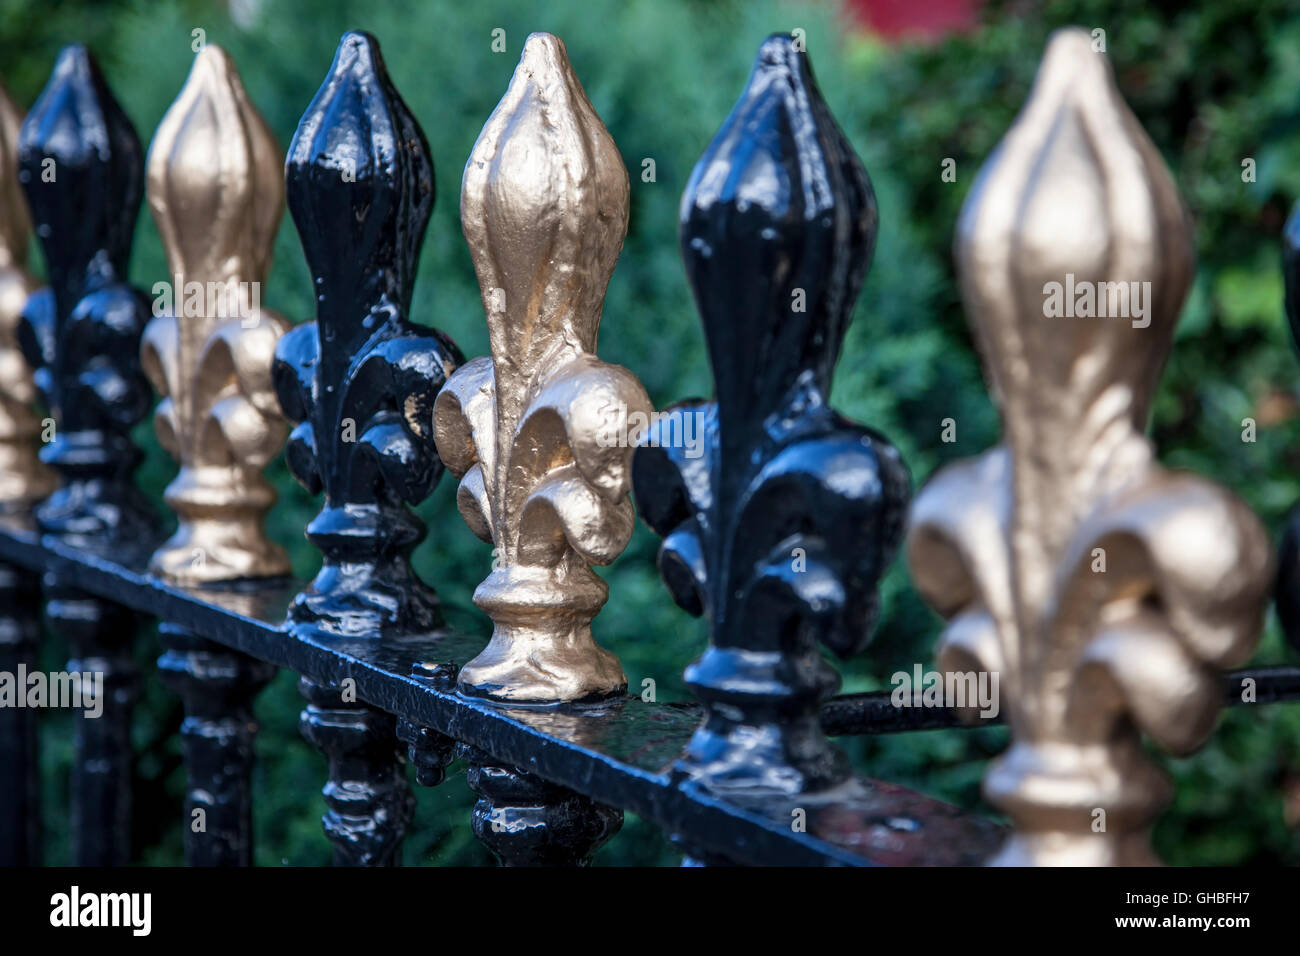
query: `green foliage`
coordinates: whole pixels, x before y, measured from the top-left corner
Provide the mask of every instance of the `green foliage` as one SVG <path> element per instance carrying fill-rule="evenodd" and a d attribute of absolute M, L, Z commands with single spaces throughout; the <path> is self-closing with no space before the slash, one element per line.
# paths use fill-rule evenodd
<path fill-rule="evenodd" d="M 33 101 L 59 45 L 79 39 L 92 45 L 122 103 L 146 140 L 185 79 L 195 27 L 233 54 L 254 101 L 286 145 L 346 29 L 363 28 L 379 36 L 391 74 L 432 143 L 439 196 L 424 248 L 412 317 L 447 331 L 470 356 L 486 352 L 486 334 L 474 273 L 457 223 L 460 165 L 508 82 L 525 35 L 537 29 L 561 35 L 593 103 L 619 144 L 632 180 L 631 229 L 607 298 L 601 354 L 636 371 L 657 405 L 712 392 L 706 350 L 676 249 L 677 205 L 693 164 L 734 103 L 763 35 L 802 27 L 827 100 L 872 173 L 882 215 L 876 256 L 839 367 L 833 399 L 845 413 L 882 431 L 899 446 L 918 484 L 946 461 L 978 453 L 996 440 L 997 424 L 961 308 L 950 253 L 953 227 L 972 180 L 1025 99 L 1048 33 L 1071 23 L 1104 30 L 1121 89 L 1169 163 L 1195 219 L 1200 266 L 1154 411 L 1152 434 L 1166 462 L 1211 476 L 1241 494 L 1274 530 L 1300 491 L 1300 434 L 1290 398 L 1297 371 L 1280 311 L 1277 235 L 1300 182 L 1300 25 L 1285 0 L 1145 4 L 1108 0 L 991 3 L 981 30 L 930 46 L 886 46 L 846 28 L 830 5 L 656 0 L 450 3 L 277 0 L 249 27 L 234 26 L 220 7 L 196 0 L 105 2 L 0 1 L 0 50 L 6 82 L 20 104 Z M 1280 787 L 1300 761 L 1300 710 L 1249 706 L 1234 711 L 1202 754 L 1168 764 L 1179 781 L 1178 799 L 1157 830 L 1158 849 L 1172 863 L 1300 861 L 1300 845 L 1282 822 Z M 297 737 L 298 698 L 292 674 L 282 674 L 258 701 L 258 863 L 323 864 L 330 854 L 318 826 L 324 761 Z M 660 700 L 686 698 L 680 671 L 705 646 L 705 627 L 673 607 L 653 571 L 657 540 L 642 526 L 622 560 L 606 570 L 612 599 L 596 623 L 597 636 L 622 657 L 634 691 L 652 677 Z M 934 732 L 843 741 L 861 770 L 985 811 L 978 791 L 983 766 L 1005 743 L 1005 730 Z M 136 729 L 142 784 L 138 841 L 148 862 L 179 861 L 179 706 L 152 678 L 156 642 L 141 642 L 146 691 Z M 846 691 L 886 687 L 889 674 L 930 660 L 939 622 L 917 597 L 900 562 L 884 583 L 884 619 L 869 653 L 843 667 Z M 446 480 L 420 510 L 432 532 L 415 557 L 418 569 L 463 616 L 491 558 L 454 513 L 454 482 Z M 477 865 L 488 858 L 465 826 L 472 795 L 458 766 L 443 786 L 422 793 L 406 861 Z M 270 520 L 271 535 L 290 548 L 298 576 L 311 576 L 319 560 L 301 533 L 318 506 L 276 462 L 270 473 L 282 497 Z M 297 321 L 311 317 L 310 285 L 295 232 L 286 218 L 263 301 Z M 51 863 L 68 860 L 64 816 L 69 726 L 55 719 L 44 732 Z M 623 833 L 596 858 L 602 864 L 671 863 L 676 858 L 652 826 L 630 817 Z M 142 216 L 131 277 L 146 289 L 167 273 L 156 229 Z M 137 435 L 148 454 L 139 481 L 155 500 L 174 471 L 144 424 Z M 1283 647 L 1272 622 L 1259 660 L 1280 661 Z M 1241 419 L 1259 420 L 1258 442 L 1241 442 Z M 507 54 L 491 52 L 491 30 L 506 30 Z M 1257 182 L 1242 183 L 1242 159 L 1257 160 Z M 944 158 L 956 160 L 956 183 L 939 178 Z M 957 442 L 939 440 L 946 418 L 956 421 Z M 54 637 L 45 650 L 53 667 L 63 652 Z M 655 182 L 640 176 L 646 158 L 655 159 Z"/>

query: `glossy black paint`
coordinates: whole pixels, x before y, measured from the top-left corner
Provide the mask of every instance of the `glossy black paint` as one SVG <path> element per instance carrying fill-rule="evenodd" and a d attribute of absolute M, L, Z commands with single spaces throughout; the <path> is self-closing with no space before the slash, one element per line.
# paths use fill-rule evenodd
<path fill-rule="evenodd" d="M 479 798 L 471 812 L 471 829 L 502 866 L 588 866 L 595 851 L 619 831 L 623 821 L 623 811 L 597 803 L 576 792 L 504 763 L 483 750 L 407 720 L 399 720 L 397 737 L 408 743 L 408 758 L 416 767 L 416 782 L 427 787 L 443 783 L 447 766 L 458 757 L 468 762 L 467 782 Z M 455 662 L 416 661 L 411 675 L 446 693 L 454 693 L 460 668 Z M 558 708 L 548 707 L 537 712 L 555 714 L 562 721 L 576 713 L 592 713 L 579 703 Z"/>
<path fill-rule="evenodd" d="M 1278 550 L 1278 569 L 1275 593 L 1277 612 L 1285 634 L 1292 647 L 1300 651 L 1300 505 L 1287 516 Z M 1284 227 L 1282 238 L 1282 258 L 1285 293 L 1284 307 L 1296 345 L 1300 347 L 1300 204 L 1297 205 Z"/>
<path fill-rule="evenodd" d="M 148 410 L 152 394 L 140 367 L 139 339 L 151 312 L 147 296 L 126 282 L 132 236 L 143 192 L 143 157 L 140 141 L 86 48 L 70 45 L 61 52 L 46 86 L 24 120 L 19 137 L 19 178 L 45 260 L 50 285 L 29 297 L 19 328 L 19 343 L 34 372 L 35 383 L 56 424 L 53 438 L 39 454 L 61 477 L 61 486 L 34 510 L 39 529 L 79 548 L 132 561 L 151 553 L 159 538 L 160 521 L 130 479 L 142 456 L 129 435 Z M 137 677 L 131 649 L 138 621 L 132 613 L 81 592 L 67 582 L 46 582 L 47 615 L 73 647 L 68 671 L 103 671 L 105 698 L 102 718 L 77 717 L 76 758 L 72 775 L 72 818 L 75 858 L 80 865 L 119 865 L 130 861 L 131 754 L 130 727 Z"/>
<path fill-rule="evenodd" d="M 687 750 L 681 770 L 713 786 L 791 793 L 831 788 L 849 777 L 847 762 L 818 727 L 818 704 L 838 688 L 838 674 L 821 656 L 819 642 L 844 658 L 866 645 L 878 614 L 877 584 L 900 543 L 910 480 L 900 457 L 883 437 L 838 415 L 827 405 L 835 362 L 874 248 L 877 208 L 868 176 L 820 97 L 806 57 L 790 36 L 776 35 L 763 42 L 745 92 L 692 173 L 681 206 L 681 249 L 707 337 L 717 401 L 684 403 L 648 432 L 634 455 L 635 502 L 647 524 L 664 538 L 658 566 L 677 603 L 692 614 L 708 614 L 712 625 L 711 647 L 686 672 L 687 682 L 706 708 L 706 718 Z M 688 415 L 703 433 L 703 455 L 691 458 L 689 445 L 672 437 L 672 429 L 689 427 Z"/>
<path fill-rule="evenodd" d="M 457 754 L 468 762 L 468 784 L 479 797 L 472 812 L 472 828 L 477 838 L 487 846 L 503 866 L 518 867 L 559 866 L 587 866 L 596 851 L 622 827 L 623 811 L 597 803 L 573 791 L 551 784 L 532 774 L 499 763 L 487 753 L 468 745 L 460 745 Z"/>
<path fill-rule="evenodd" d="M 415 769 L 415 778 L 418 785 L 429 787 L 437 786 L 445 780 L 447 768 L 454 758 L 455 741 L 427 727 L 421 727 L 407 720 L 399 720 L 397 726 L 397 739 L 408 744 L 408 759 Z"/>
<path fill-rule="evenodd" d="M 272 666 L 208 640 L 186 628 L 168 623 L 159 624 L 159 637 L 165 651 L 158 661 L 159 677 L 184 700 L 185 715 L 180 734 L 187 777 L 184 818 L 186 864 L 193 866 L 251 866 L 253 857 L 251 777 L 254 739 L 258 728 L 252 712 L 253 699 L 276 673 Z"/>
<path fill-rule="evenodd" d="M 328 780 L 323 792 L 328 809 L 321 822 L 334 847 L 335 866 L 390 866 L 400 864 L 400 843 L 414 810 L 414 799 L 406 780 L 402 758 L 397 746 L 394 716 L 357 702 L 348 686 L 319 684 L 303 676 L 298 686 L 308 705 L 301 713 L 300 728 L 304 737 L 327 756 Z"/>
<path fill-rule="evenodd" d="M 152 394 L 139 362 L 140 335 L 152 312 L 148 297 L 125 281 L 132 237 L 143 191 L 143 160 L 140 141 L 87 49 L 70 45 L 60 53 L 49 81 L 22 124 L 19 139 L 19 178 L 45 260 L 50 285 L 29 297 L 19 329 L 20 344 L 35 373 L 36 384 L 55 421 L 55 435 L 39 455 L 59 473 L 63 485 L 35 510 L 40 529 L 86 548 L 127 555 L 152 551 L 160 525 L 151 507 L 130 479 L 142 455 L 130 440 L 130 431 L 148 412 Z"/>
<path fill-rule="evenodd" d="M 75 584 L 47 574 L 43 582 L 49 620 L 64 633 L 72 652 L 66 666 L 69 673 L 103 673 L 101 716 L 91 718 L 84 709 L 77 713 L 75 751 L 71 776 L 71 819 L 74 859 L 77 866 L 123 866 L 132 860 L 132 784 L 134 760 L 131 742 L 133 710 L 139 689 L 139 675 L 132 651 L 139 624 L 138 615 L 119 604 L 95 598 Z"/>
<path fill-rule="evenodd" d="M 411 637 L 323 641 L 285 626 L 285 610 L 298 590 L 292 585 L 234 591 L 188 590 L 148 576 L 142 563 L 131 568 L 58 541 L 0 527 L 0 560 L 116 600 L 138 612 L 175 622 L 227 647 L 307 676 L 312 682 L 337 688 L 351 676 L 358 699 L 419 727 L 428 728 L 490 754 L 495 765 L 513 766 L 600 803 L 633 812 L 702 851 L 747 865 L 852 865 L 975 862 L 993 853 L 1002 832 L 995 825 L 919 794 L 870 780 L 860 789 L 828 791 L 809 804 L 807 831 L 792 830 L 790 801 L 808 799 L 778 794 L 723 795 L 673 773 L 672 766 L 700 722 L 698 706 L 644 702 L 637 696 L 583 708 L 502 707 L 456 694 L 454 668 L 479 654 L 487 637 L 467 630 L 482 619 L 468 609 L 447 608 L 464 629 Z M 902 811 L 908 815 L 906 829 L 889 827 Z M 1293 676 L 1290 697 L 1300 696 L 1300 681 Z"/>
<path fill-rule="evenodd" d="M 307 536 L 323 553 L 322 571 L 289 610 L 292 622 L 324 634 L 349 636 L 432 631 L 441 625 L 437 595 L 411 572 L 408 555 L 426 531 L 409 507 L 428 496 L 443 471 L 432 437 L 432 402 L 447 376 L 463 359 L 455 344 L 441 333 L 415 325 L 408 318 L 418 255 L 434 200 L 433 168 L 427 140 L 388 78 L 375 38 L 361 32 L 344 35 L 329 73 L 298 127 L 286 160 L 287 199 L 316 287 L 317 321 L 297 326 L 280 340 L 273 371 L 275 387 L 285 414 L 296 424 L 285 451 L 290 470 L 312 493 L 324 492 L 324 509 L 307 527 Z"/>
<path fill-rule="evenodd" d="M 40 865 L 42 855 L 40 839 L 41 820 L 40 795 L 38 711 L 29 707 L 0 706 L 0 791 L 0 867 Z M 38 577 L 25 569 L 0 563 L 0 673 L 17 676 L 23 667 L 28 674 L 37 670 L 40 633 L 40 583 Z M 14 686 L 17 693 L 26 694 L 26 686 Z"/>

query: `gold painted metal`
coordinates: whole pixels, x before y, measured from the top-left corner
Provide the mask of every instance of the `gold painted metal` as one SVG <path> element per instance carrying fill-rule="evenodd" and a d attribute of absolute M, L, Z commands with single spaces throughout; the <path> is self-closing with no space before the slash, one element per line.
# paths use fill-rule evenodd
<path fill-rule="evenodd" d="M 459 511 L 477 536 L 494 544 L 493 572 L 475 591 L 474 601 L 495 623 L 490 645 L 460 671 L 460 687 L 468 692 L 507 701 L 574 701 L 621 693 L 627 681 L 615 656 L 594 643 L 589 625 L 609 593 L 590 565 L 610 563 L 624 550 L 633 530 L 634 510 L 628 497 L 633 436 L 618 432 L 611 422 L 636 421 L 653 409 L 642 386 L 628 369 L 601 362 L 594 354 L 604 295 L 627 232 L 629 180 L 616 146 L 585 95 L 559 38 L 546 34 L 530 35 L 508 91 L 482 130 L 465 169 L 461 200 L 461 220 L 478 276 L 488 323 L 491 354 L 460 367 L 439 393 L 434 408 L 435 438 L 442 460 L 460 480 Z"/>
<path fill-rule="evenodd" d="M 25 269 L 31 228 L 30 220 L 17 177 L 17 143 L 21 114 L 6 92 L 0 87 L 0 512 L 26 516 L 34 504 L 49 495 L 57 484 L 53 474 L 36 458 L 42 425 L 32 410 L 35 395 L 32 374 L 17 344 L 17 327 L 26 299 L 39 285 Z"/>
<path fill-rule="evenodd" d="M 1211 732 L 1222 700 L 1217 671 L 1244 663 L 1257 640 L 1272 573 L 1270 544 L 1260 523 L 1236 497 L 1204 479 L 1160 467 L 1143 429 L 1194 265 L 1190 228 L 1180 199 L 1158 153 L 1119 95 L 1107 60 L 1079 29 L 1052 37 L 1028 103 L 982 171 L 962 212 L 955 244 L 963 295 L 1003 419 L 1003 443 L 976 458 L 941 469 L 913 505 L 907 555 L 915 582 L 929 603 L 950 620 L 940 642 L 939 665 L 944 672 L 998 672 L 1001 707 L 1011 727 L 1012 743 L 985 775 L 984 794 L 1013 820 L 1016 828 L 994 863 L 1118 865 L 1153 863 L 1147 830 L 1171 794 L 1167 777 L 1143 754 L 1142 734 L 1179 755 L 1195 750 Z M 1146 317 L 1047 317 L 1047 283 L 1068 281 L 1150 283 Z"/>
<path fill-rule="evenodd" d="M 142 365 L 162 397 L 154 418 L 159 441 L 182 466 L 164 496 L 181 521 L 175 534 L 154 555 L 149 568 L 156 574 L 188 585 L 288 574 L 289 563 L 283 550 L 267 540 L 261 523 L 277 496 L 260 471 L 282 446 L 287 430 L 271 385 L 271 367 L 276 341 L 289 325 L 260 304 L 260 292 L 284 205 L 283 159 L 272 134 L 249 100 L 231 59 L 211 43 L 199 51 L 186 84 L 160 124 L 149 152 L 146 194 L 168 258 L 173 289 L 173 312 L 156 316 L 146 328 L 142 344 Z"/>

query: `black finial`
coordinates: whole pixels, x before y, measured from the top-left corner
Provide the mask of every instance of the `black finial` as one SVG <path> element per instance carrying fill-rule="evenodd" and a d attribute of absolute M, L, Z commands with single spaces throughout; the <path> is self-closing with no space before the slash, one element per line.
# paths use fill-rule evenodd
<path fill-rule="evenodd" d="M 878 220 L 874 193 L 864 168 L 838 127 L 818 91 L 807 58 L 790 36 L 774 35 L 762 44 L 745 91 L 692 172 L 681 206 L 681 246 L 688 276 L 706 329 L 721 413 L 728 442 L 747 443 L 749 427 L 761 425 L 767 414 L 789 402 L 791 390 L 812 387 L 825 397 L 853 307 L 870 263 Z"/>
<path fill-rule="evenodd" d="M 147 411 L 152 395 L 139 363 L 140 335 L 151 314 L 148 297 L 125 281 L 131 242 L 143 189 L 143 160 L 139 139 L 86 48 L 71 45 L 61 52 L 48 83 L 22 125 L 19 138 L 19 177 L 46 260 L 50 285 L 29 298 L 19 333 L 23 351 L 36 371 L 35 380 L 55 420 L 54 437 L 40 453 L 62 476 L 64 485 L 36 510 L 41 530 L 67 538 L 82 548 L 106 548 L 128 560 L 153 548 L 157 523 L 147 502 L 130 482 L 141 455 L 128 436 Z"/>
<path fill-rule="evenodd" d="M 900 542 L 910 477 L 896 452 L 881 435 L 843 419 L 827 405 L 833 367 L 871 255 L 877 216 L 868 176 L 820 97 L 806 58 L 789 36 L 765 40 L 745 92 L 693 172 L 682 203 L 682 250 L 709 343 L 718 401 L 679 405 L 647 431 L 634 459 L 634 494 L 643 518 L 664 539 L 659 567 L 677 602 L 692 614 L 708 613 L 712 623 L 711 647 L 685 674 L 688 683 L 706 706 L 707 718 L 689 747 L 682 769 L 716 786 L 738 785 L 792 792 L 829 787 L 848 776 L 843 755 L 827 741 L 817 724 L 817 705 L 839 685 L 837 673 L 821 658 L 818 642 L 846 657 L 866 644 L 878 614 L 877 584 Z"/>
<path fill-rule="evenodd" d="M 356 31 L 343 36 L 328 76 L 301 121 L 285 161 L 288 203 L 315 283 L 318 321 L 297 327 L 280 339 L 273 378 L 284 413 L 296 423 L 286 453 L 291 472 L 313 493 L 324 490 L 325 505 L 306 532 L 323 553 L 322 572 L 291 608 L 291 620 L 332 633 L 355 635 L 383 631 L 423 632 L 440 626 L 436 595 L 409 568 L 409 553 L 424 536 L 424 524 L 407 508 L 428 496 L 443 470 L 432 439 L 432 401 L 447 376 L 463 359 L 454 343 L 440 333 L 414 325 L 407 317 L 417 261 L 433 202 L 433 166 L 425 137 L 389 79 L 375 38 Z"/>

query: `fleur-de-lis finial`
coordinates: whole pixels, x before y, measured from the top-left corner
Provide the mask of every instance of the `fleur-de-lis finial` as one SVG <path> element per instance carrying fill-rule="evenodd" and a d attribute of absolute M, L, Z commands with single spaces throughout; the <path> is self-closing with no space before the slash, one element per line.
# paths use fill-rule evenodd
<path fill-rule="evenodd" d="M 30 221 L 18 181 L 17 144 L 21 115 L 6 91 L 0 88 L 0 513 L 25 513 L 54 489 L 53 474 L 40 463 L 36 455 L 41 425 L 30 407 L 35 396 L 31 373 L 18 347 L 17 328 L 24 304 L 38 283 L 26 272 L 27 249 L 30 236 Z"/>
<path fill-rule="evenodd" d="M 495 622 L 489 647 L 460 671 L 461 690 L 510 701 L 570 701 L 605 697 L 625 690 L 627 681 L 615 656 L 594 644 L 589 623 L 607 599 L 607 587 L 589 565 L 611 563 L 627 546 L 635 516 L 628 497 L 631 453 L 624 426 L 651 412 L 650 401 L 632 372 L 600 361 L 594 354 L 604 295 L 626 233 L 630 185 L 619 153 L 572 70 L 562 41 L 547 33 L 530 35 L 508 90 L 484 127 L 465 168 L 460 215 L 482 291 L 493 355 L 472 360 L 451 378 L 435 402 L 435 431 L 442 460 L 460 478 L 458 508 L 478 537 L 494 545 L 493 572 L 476 590 L 474 600 Z"/>
<path fill-rule="evenodd" d="M 997 862 L 1020 864 L 1125 864 L 1151 862 L 1147 829 L 1168 796 L 1168 782 L 1143 754 L 1142 733 L 1177 753 L 1190 752 L 1210 733 L 1222 699 L 1217 670 L 1245 661 L 1257 638 L 1271 571 L 1268 538 L 1257 520 L 1234 496 L 1198 477 L 1161 468 L 1143 432 L 1149 406 L 1194 265 L 1189 226 L 1178 193 L 1156 150 L 1119 95 L 1108 62 L 1082 30 L 1065 30 L 1052 37 L 1027 105 L 975 182 L 959 222 L 956 249 L 963 293 L 1001 411 L 1004 442 L 980 457 L 942 469 L 918 496 L 912 511 L 907 557 L 920 592 L 949 620 L 940 645 L 940 666 L 947 672 L 996 672 L 1013 743 L 985 775 L 985 793 L 1016 825 Z"/>
<path fill-rule="evenodd" d="M 285 161 L 288 202 L 316 287 L 317 321 L 297 326 L 279 340 L 273 371 L 274 386 L 286 416 L 295 423 L 285 454 L 292 473 L 313 493 L 324 490 L 324 509 L 308 526 L 307 537 L 323 551 L 323 565 L 311 587 L 297 597 L 289 616 L 296 625 L 330 634 L 358 636 L 429 632 L 442 624 L 435 593 L 412 572 L 408 555 L 424 535 L 424 525 L 408 507 L 426 498 L 442 473 L 429 423 L 432 398 L 462 358 L 454 343 L 439 332 L 413 324 L 408 317 L 419 251 L 434 201 L 433 166 L 426 138 L 387 75 L 377 41 L 366 33 L 344 34 L 327 77 L 301 120 Z"/>
<path fill-rule="evenodd" d="M 681 404 L 647 431 L 633 461 L 635 498 L 647 523 L 664 538 L 659 559 L 661 572 L 679 606 L 712 619 L 711 646 L 686 672 L 686 680 L 706 707 L 706 719 L 689 746 L 681 769 L 712 786 L 799 792 L 830 788 L 850 776 L 847 762 L 818 726 L 818 705 L 838 687 L 839 676 L 822 657 L 819 642 L 846 658 L 869 641 L 878 613 L 877 583 L 900 543 L 910 477 L 896 452 L 880 434 L 839 417 L 827 404 L 833 368 L 873 251 L 878 214 L 869 178 L 819 93 L 806 55 L 791 36 L 775 35 L 763 42 L 745 91 L 692 173 L 681 207 L 681 249 L 705 329 L 717 392 L 716 402 Z M 698 453 L 671 437 L 673 433 L 699 436 Z"/>
<path fill-rule="evenodd" d="M 142 351 L 144 368 L 162 398 L 154 417 L 159 440 L 182 467 L 164 496 L 181 520 L 177 533 L 152 556 L 152 571 L 187 584 L 287 574 L 290 565 L 282 549 L 268 541 L 261 524 L 276 495 L 260 471 L 281 446 L 287 430 L 272 389 L 271 366 L 275 345 L 288 323 L 260 305 L 261 288 L 284 203 L 282 163 L 273 136 L 247 96 L 229 55 L 210 43 L 199 51 L 186 84 L 160 124 L 149 152 L 147 187 L 149 203 L 161 234 L 170 267 L 172 311 L 154 318 L 146 329 Z"/>
<path fill-rule="evenodd" d="M 130 480 L 141 454 L 130 440 L 130 430 L 146 414 L 152 393 L 139 365 L 140 336 L 150 315 L 149 298 L 125 282 L 132 236 L 142 194 L 143 166 L 140 141 L 88 51 L 77 44 L 61 51 L 47 85 L 22 124 L 19 140 L 20 180 L 45 257 L 50 285 L 28 298 L 20 328 L 20 342 L 56 424 L 54 438 L 41 450 L 41 458 L 61 474 L 64 483 L 35 512 L 43 532 L 60 535 L 80 547 L 111 550 L 119 559 L 132 563 L 155 544 L 157 521 L 147 501 Z"/>

